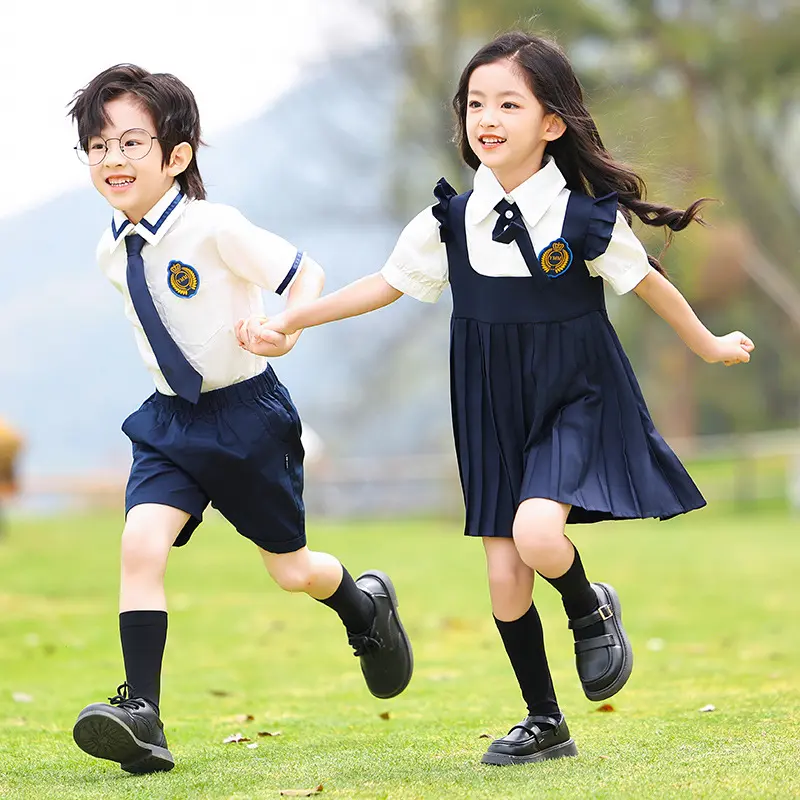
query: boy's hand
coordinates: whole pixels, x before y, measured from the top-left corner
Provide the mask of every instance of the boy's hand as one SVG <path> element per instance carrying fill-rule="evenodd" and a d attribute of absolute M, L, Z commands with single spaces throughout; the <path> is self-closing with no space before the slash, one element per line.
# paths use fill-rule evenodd
<path fill-rule="evenodd" d="M 285 334 L 266 327 L 264 317 L 252 317 L 240 320 L 235 327 L 235 331 L 240 347 L 258 355 L 269 357 L 279 357 L 290 351 L 294 344 L 295 340 Z"/>
<path fill-rule="evenodd" d="M 721 362 L 728 366 L 738 363 L 747 363 L 750 359 L 750 354 L 756 345 L 745 335 L 738 331 L 723 336 L 715 337 L 714 346 L 711 352 L 705 356 L 705 360 L 710 363 Z"/>

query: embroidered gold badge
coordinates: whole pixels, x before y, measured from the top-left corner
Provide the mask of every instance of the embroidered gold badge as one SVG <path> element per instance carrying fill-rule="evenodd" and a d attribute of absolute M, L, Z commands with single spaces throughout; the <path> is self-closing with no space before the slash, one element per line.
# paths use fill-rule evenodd
<path fill-rule="evenodd" d="M 571 264 L 573 259 L 573 255 L 568 243 L 563 238 L 559 238 L 551 243 L 540 255 L 540 264 L 543 271 L 548 277 L 555 278 L 560 276 L 568 269 Z"/>
<path fill-rule="evenodd" d="M 199 276 L 195 268 L 179 261 L 174 260 L 169 262 L 168 269 L 168 281 L 171 291 L 177 296 L 183 298 L 189 298 L 195 295 L 199 286 Z"/>

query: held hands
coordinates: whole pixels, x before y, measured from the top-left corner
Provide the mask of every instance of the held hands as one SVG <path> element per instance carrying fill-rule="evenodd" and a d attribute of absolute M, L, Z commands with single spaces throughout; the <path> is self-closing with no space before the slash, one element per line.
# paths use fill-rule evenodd
<path fill-rule="evenodd" d="M 290 351 L 297 339 L 289 334 L 294 332 L 283 330 L 286 326 L 282 319 L 282 315 L 278 315 L 272 318 L 255 317 L 239 320 L 234 329 L 240 347 L 258 355 L 269 357 L 278 357 Z"/>
<path fill-rule="evenodd" d="M 747 363 L 750 359 L 750 354 L 756 345 L 745 335 L 739 331 L 735 331 L 724 336 L 713 337 L 713 341 L 708 352 L 702 354 L 702 358 L 709 363 L 723 362 L 726 367 L 738 363 Z"/>

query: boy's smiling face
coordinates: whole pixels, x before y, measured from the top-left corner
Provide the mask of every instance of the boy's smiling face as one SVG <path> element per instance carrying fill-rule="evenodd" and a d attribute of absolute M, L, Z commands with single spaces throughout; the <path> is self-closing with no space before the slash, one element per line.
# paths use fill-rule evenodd
<path fill-rule="evenodd" d="M 172 151 L 168 164 L 164 167 L 162 144 L 157 140 L 152 140 L 152 147 L 146 156 L 135 160 L 127 158 L 120 148 L 120 144 L 131 147 L 147 137 L 125 137 L 121 143 L 119 139 L 125 133 L 135 130 L 144 131 L 149 136 L 156 136 L 156 128 L 150 113 L 131 95 L 122 95 L 108 102 L 105 107 L 109 122 L 99 135 L 88 139 L 88 149 L 102 146 L 102 140 L 107 140 L 107 150 L 104 160 L 90 168 L 93 185 L 106 199 L 112 207 L 121 211 L 135 224 L 139 222 L 167 191 L 173 183 L 175 177 L 186 169 L 192 158 L 192 147 L 186 143 L 178 144 Z M 149 143 L 142 142 L 145 149 Z"/>

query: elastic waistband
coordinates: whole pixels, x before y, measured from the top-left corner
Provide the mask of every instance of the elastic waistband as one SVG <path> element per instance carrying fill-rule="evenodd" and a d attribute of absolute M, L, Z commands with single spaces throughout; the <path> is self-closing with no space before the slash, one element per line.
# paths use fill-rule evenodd
<path fill-rule="evenodd" d="M 193 404 L 179 396 L 165 395 L 156 391 L 153 396 L 158 404 L 169 411 L 186 411 L 196 413 L 201 413 L 220 410 L 244 401 L 252 400 L 264 394 L 273 391 L 279 384 L 278 379 L 271 366 L 267 365 L 266 369 L 260 374 L 250 379 L 222 388 L 202 393 L 197 404 Z"/>

